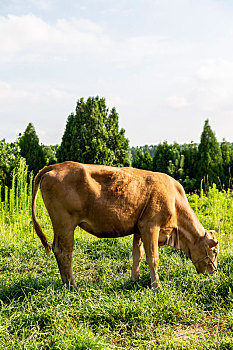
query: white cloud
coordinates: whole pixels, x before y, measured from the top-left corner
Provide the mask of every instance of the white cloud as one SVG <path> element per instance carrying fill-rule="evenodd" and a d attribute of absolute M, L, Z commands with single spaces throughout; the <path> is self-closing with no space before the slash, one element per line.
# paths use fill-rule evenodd
<path fill-rule="evenodd" d="M 42 103 L 45 105 L 52 104 L 56 105 L 58 103 L 59 105 L 66 104 L 68 100 L 71 104 L 76 98 L 75 94 L 68 91 L 56 88 L 51 87 L 44 84 L 42 85 L 34 83 L 20 85 L 14 84 L 10 84 L 4 81 L 0 81 L 0 111 L 4 113 L 4 109 L 9 111 L 18 112 L 18 109 L 23 109 L 27 103 L 28 107 L 34 109 L 37 104 Z M 11 102 L 14 101 L 14 103 Z"/>
<path fill-rule="evenodd" d="M 232 61 L 221 59 L 216 60 L 212 59 L 213 60 L 208 60 L 204 61 L 197 71 L 196 75 L 199 80 L 202 81 L 212 82 L 217 81 L 231 81 L 231 80 L 233 76 L 233 61 Z"/>
<path fill-rule="evenodd" d="M 74 99 L 76 97 L 73 93 L 67 92 L 67 91 L 55 88 L 52 88 L 48 90 L 48 94 L 47 92 L 46 95 L 47 97 L 56 99 L 60 101 L 62 100 L 63 101 L 68 99 L 69 100 Z"/>
<path fill-rule="evenodd" d="M 35 8 L 36 8 L 40 10 L 48 10 L 52 5 L 54 1 L 52 0 L 28 0 L 30 6 L 30 4 Z"/>
<path fill-rule="evenodd" d="M 8 0 L 3 4 L 0 5 L 8 9 L 8 11 L 14 11 L 21 10 L 22 8 L 27 12 L 30 8 L 30 13 L 33 9 L 36 10 L 40 10 L 45 11 L 51 8 L 54 3 L 55 0 L 24 0 L 22 3 L 22 0 Z"/>
<path fill-rule="evenodd" d="M 10 84 L 6 82 L 2 81 L 0 81 L 0 93 L 1 109 L 7 103 L 12 103 L 12 99 L 16 100 L 23 99 L 27 99 L 30 95 L 30 93 L 29 92 L 25 90 L 20 88 L 18 89 L 14 87 Z"/>
<path fill-rule="evenodd" d="M 137 65 L 141 63 L 146 59 L 154 59 L 158 56 L 162 55 L 166 53 L 168 48 L 168 43 L 167 38 L 154 36 L 138 36 L 125 38 L 124 40 L 111 42 L 111 50 L 112 54 L 110 59 L 120 67 L 124 67 L 129 65 L 133 66 Z"/>
<path fill-rule="evenodd" d="M 187 100 L 185 96 L 171 96 L 169 97 L 168 97 L 166 102 L 169 107 L 177 109 L 187 107 L 190 105 Z"/>
<path fill-rule="evenodd" d="M 233 61 L 220 59 L 222 60 L 210 60 L 203 62 L 199 69 L 197 71 L 195 76 L 196 78 L 196 86 L 195 97 L 197 102 L 204 110 L 215 113 L 218 113 L 226 109 L 233 111 Z"/>
<path fill-rule="evenodd" d="M 154 58 L 159 55 L 171 52 L 174 48 L 166 37 L 159 37 L 151 35 L 146 36 L 134 36 L 116 39 L 111 38 L 107 33 L 106 28 L 92 21 L 84 19 L 57 19 L 55 23 L 51 24 L 34 15 L 27 15 L 21 16 L 9 15 L 6 17 L 0 17 L 0 61 L 5 62 L 14 61 L 34 61 L 45 60 L 48 54 L 52 55 L 62 61 L 69 55 L 77 56 L 84 54 L 91 56 L 95 59 L 99 59 L 125 66 L 139 64 L 144 58 Z"/>
<path fill-rule="evenodd" d="M 29 47 L 36 44 L 36 43 L 48 40 L 49 25 L 40 19 L 32 15 L 29 15 L 20 17 L 12 15 L 8 15 L 7 17 L 0 17 L 0 43 L 1 41 L 0 51 L 1 55 L 4 55 L 21 52 L 26 49 L 31 48 Z"/>
<path fill-rule="evenodd" d="M 0 124 L 1 122 L 0 138 L 6 138 L 7 134 L 9 141 L 16 140 L 18 134 L 23 132 L 29 122 L 34 124 L 41 142 L 47 144 L 54 144 L 60 141 L 65 125 L 66 119 L 73 109 L 77 96 L 73 93 L 65 89 L 54 88 L 44 83 L 40 84 L 37 83 L 11 84 L 0 80 Z"/>
<path fill-rule="evenodd" d="M 81 53 L 86 50 L 89 52 L 93 49 L 93 53 L 97 52 L 103 48 L 108 40 L 102 32 L 102 28 L 98 25 L 88 20 L 82 20 L 70 19 L 72 20 L 58 19 L 54 24 L 50 24 L 33 15 L 17 16 L 13 15 L 9 15 L 6 17 L 0 17 L 0 40 L 1 44 L 0 49 L 1 60 L 6 59 L 17 60 L 19 54 L 24 56 L 33 57 L 34 54 L 42 56 L 55 51 L 57 56 L 60 49 L 59 56 L 63 56 L 64 53 L 71 52 Z"/>

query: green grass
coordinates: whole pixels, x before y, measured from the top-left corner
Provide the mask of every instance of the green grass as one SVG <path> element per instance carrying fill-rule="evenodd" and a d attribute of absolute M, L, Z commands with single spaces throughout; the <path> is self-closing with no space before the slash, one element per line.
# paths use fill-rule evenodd
<path fill-rule="evenodd" d="M 0 349 L 233 349 L 232 331 L 233 327 L 233 262 L 232 258 L 233 198 L 231 192 L 219 192 L 215 187 L 211 188 L 208 197 L 203 194 L 189 196 L 189 201 L 206 228 L 216 229 L 221 244 L 219 258 L 219 274 L 215 277 L 197 275 L 191 262 L 180 252 L 168 247 L 161 248 L 159 274 L 162 284 L 158 293 L 153 293 L 150 288 L 149 270 L 144 258 L 140 270 L 140 279 L 137 284 L 130 281 L 132 237 L 99 240 L 80 230 L 76 230 L 73 267 L 78 287 L 74 289 L 62 285 L 54 255 L 47 256 L 38 238 L 33 233 L 30 210 L 31 191 L 25 180 L 26 167 L 22 161 L 20 171 L 13 176 L 14 190 L 8 189 L 7 201 L 0 202 Z M 37 202 L 37 216 L 46 234 L 52 241 L 52 227 L 40 196 Z"/>

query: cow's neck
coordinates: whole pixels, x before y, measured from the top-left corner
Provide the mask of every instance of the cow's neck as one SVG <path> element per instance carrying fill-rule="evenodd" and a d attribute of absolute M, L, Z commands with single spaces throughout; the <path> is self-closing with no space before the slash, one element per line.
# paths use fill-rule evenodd
<path fill-rule="evenodd" d="M 189 205 L 189 203 L 187 207 L 188 208 L 179 209 L 177 218 L 178 232 L 179 230 L 180 249 L 182 249 L 185 253 L 189 255 L 189 251 L 191 251 L 194 246 L 200 242 L 201 237 L 203 237 L 205 232 L 204 228 Z"/>

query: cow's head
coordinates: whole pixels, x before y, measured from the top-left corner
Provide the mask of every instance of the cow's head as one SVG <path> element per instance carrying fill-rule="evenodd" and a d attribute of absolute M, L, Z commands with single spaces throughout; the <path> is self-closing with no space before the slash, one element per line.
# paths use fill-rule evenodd
<path fill-rule="evenodd" d="M 219 243 L 216 238 L 216 234 L 215 231 L 207 231 L 206 229 L 204 236 L 200 242 L 200 243 L 197 248 L 196 246 L 195 252 L 192 257 L 192 261 L 195 266 L 198 273 L 209 274 L 215 274 L 217 271 L 217 257 L 219 250 Z"/>

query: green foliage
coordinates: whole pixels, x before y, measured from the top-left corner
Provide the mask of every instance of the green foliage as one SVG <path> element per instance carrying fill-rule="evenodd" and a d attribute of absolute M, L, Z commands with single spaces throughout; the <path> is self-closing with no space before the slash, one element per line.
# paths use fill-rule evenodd
<path fill-rule="evenodd" d="M 153 169 L 153 160 L 149 152 L 150 151 L 146 151 L 144 154 L 144 169 L 147 169 L 152 171 Z"/>
<path fill-rule="evenodd" d="M 199 190 L 200 188 L 200 183 L 197 179 L 198 157 L 198 145 L 192 142 L 189 144 L 185 144 L 181 146 L 182 152 L 183 157 L 184 155 L 184 164 L 183 168 L 184 170 L 182 178 L 182 184 L 187 192 L 191 192 L 195 190 Z"/>
<path fill-rule="evenodd" d="M 7 143 L 4 138 L 3 140 L 0 140 L 0 186 L 4 187 L 6 184 L 6 186 L 10 186 L 11 182 L 11 173 L 14 168 L 19 164 L 20 156 L 20 149 L 18 143 Z"/>
<path fill-rule="evenodd" d="M 189 144 L 180 145 L 176 143 L 170 144 L 170 145 L 165 141 L 154 147 L 153 165 L 151 169 L 151 162 L 144 162 L 144 155 L 146 154 L 143 150 L 148 149 L 148 145 L 138 148 L 131 148 L 133 159 L 132 163 L 134 167 L 166 173 L 172 176 L 182 184 L 187 192 L 200 191 L 201 183 L 207 192 L 209 187 L 209 186 L 215 183 L 219 189 L 232 188 L 233 149 L 233 145 L 225 140 L 219 144 L 209 124 L 208 120 L 206 120 L 204 126 L 199 146 L 192 142 Z M 149 149 L 153 149 L 151 145 Z"/>
<path fill-rule="evenodd" d="M 52 145 L 48 146 L 42 145 L 42 147 L 45 157 L 46 161 L 46 165 L 49 165 L 57 163 L 57 160 L 56 153 L 59 146 L 57 145 Z"/>
<path fill-rule="evenodd" d="M 197 215 L 204 226 L 214 230 L 217 232 L 221 232 L 225 235 L 231 235 L 232 231 L 233 223 L 233 215 L 232 217 L 233 209 L 233 197 L 231 189 L 221 191 L 217 189 L 217 187 L 214 183 L 213 186 L 208 188 L 208 196 L 202 189 L 200 195 L 195 194 L 187 195 L 189 201 L 192 207 Z M 221 249 L 225 249 L 222 246 Z"/>
<path fill-rule="evenodd" d="M 109 112 L 106 106 L 105 99 L 97 97 L 89 97 L 86 102 L 82 99 L 78 100 L 76 108 L 76 113 L 72 114 L 68 117 L 66 127 L 61 144 L 57 152 L 57 157 L 59 162 L 67 160 L 71 160 L 86 163 L 110 165 L 120 166 L 129 165 L 128 156 L 128 141 L 125 137 L 125 132 L 123 128 L 119 130 L 118 119 L 118 115 L 114 107 L 109 114 Z"/>
<path fill-rule="evenodd" d="M 172 159 L 169 160 L 168 171 L 169 175 L 177 179 L 181 179 L 182 176 L 184 172 L 184 156 L 185 155 L 181 154 L 180 146 L 178 144 L 174 144 L 172 150 Z"/>
<path fill-rule="evenodd" d="M 153 169 L 153 161 L 151 156 L 148 150 L 143 153 L 144 152 L 140 149 L 138 149 L 135 157 L 133 163 L 132 161 L 132 166 L 139 169 L 149 170 L 152 171 Z"/>
<path fill-rule="evenodd" d="M 131 147 L 130 150 L 132 157 L 133 161 L 135 157 L 138 150 L 141 150 L 143 154 L 148 151 L 151 157 L 153 158 L 155 153 L 155 151 L 157 147 L 156 145 L 149 145 L 151 146 L 146 145 L 145 146 L 141 146 Z"/>
<path fill-rule="evenodd" d="M 105 98 L 89 97 L 85 102 L 83 98 L 77 101 L 76 112 L 68 117 L 66 126 L 60 147 L 58 145 L 52 146 L 40 146 L 38 137 L 32 124 L 28 125 L 23 135 L 19 136 L 18 142 L 9 144 L 4 140 L 0 141 L 0 186 L 10 185 L 12 171 L 18 164 L 21 155 L 25 158 L 30 170 L 35 173 L 45 165 L 68 160 L 72 160 L 87 163 L 101 164 L 117 166 L 127 166 L 131 165 L 136 168 L 161 172 L 171 175 L 182 184 L 187 192 L 200 191 L 201 184 L 207 192 L 210 185 L 216 184 L 218 189 L 232 188 L 233 148 L 233 144 L 225 141 L 218 143 L 207 119 L 205 122 L 199 145 L 195 143 L 180 145 L 176 143 L 170 144 L 165 141 L 157 145 L 135 147 L 129 148 L 124 129 L 119 129 L 119 118 L 115 108 L 110 111 L 106 108 Z"/>
<path fill-rule="evenodd" d="M 187 181 L 185 174 L 185 170 L 184 166 L 185 162 L 185 157 L 183 153 L 182 146 L 176 143 L 172 144 L 174 145 L 169 145 L 166 140 L 163 144 L 159 144 L 157 148 L 156 149 L 153 160 L 153 170 L 156 171 L 165 173 L 171 176 L 182 183 L 185 178 Z"/>
<path fill-rule="evenodd" d="M 21 156 L 25 158 L 28 165 L 29 171 L 33 171 L 35 175 L 41 168 L 43 168 L 46 164 L 46 160 L 44 152 L 42 147 L 39 143 L 39 139 L 36 133 L 34 126 L 30 122 L 22 136 L 20 133 L 19 140 L 20 152 Z"/>
<path fill-rule="evenodd" d="M 205 177 L 207 181 L 211 184 L 213 183 L 220 184 L 219 180 L 222 176 L 222 168 L 223 162 L 221 150 L 218 143 L 214 133 L 211 128 L 207 119 L 204 125 L 203 131 L 201 135 L 201 139 L 200 143 L 198 147 L 198 162 L 197 175 L 200 181 Z"/>
<path fill-rule="evenodd" d="M 231 172 L 233 167 L 233 149 L 232 144 L 228 143 L 224 138 L 223 141 L 220 146 L 221 148 L 221 150 L 223 162 L 222 169 L 223 167 L 223 174 L 221 178 L 221 181 L 224 187 L 227 188 L 232 188 L 232 176 Z"/>
<path fill-rule="evenodd" d="M 158 172 L 167 173 L 168 173 L 169 160 L 171 160 L 173 155 L 172 149 L 172 145 L 168 145 L 167 141 L 164 141 L 163 144 L 159 144 L 156 149 L 153 160 L 153 170 Z"/>
<path fill-rule="evenodd" d="M 30 175 L 28 172 L 28 167 L 24 158 L 20 158 L 18 165 L 12 172 L 11 184 L 10 188 L 6 186 L 3 188 L 4 192 L 4 198 L 2 201 L 0 198 L 0 235 L 4 233 L 6 226 L 8 229 L 8 233 L 9 237 L 13 238 L 15 237 L 11 237 L 12 232 L 15 232 L 15 235 L 23 229 L 26 233 L 32 231 L 31 224 L 31 218 L 30 209 L 32 197 L 32 172 Z"/>

